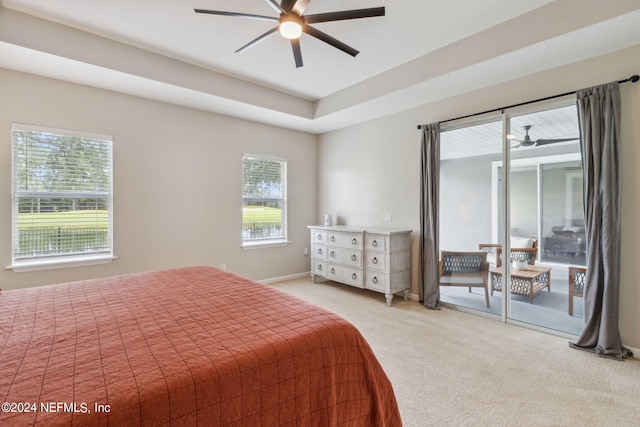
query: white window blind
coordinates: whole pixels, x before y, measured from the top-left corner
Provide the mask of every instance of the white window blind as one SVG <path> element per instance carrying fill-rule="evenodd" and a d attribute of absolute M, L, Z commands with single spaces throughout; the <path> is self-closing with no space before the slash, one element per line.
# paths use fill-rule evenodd
<path fill-rule="evenodd" d="M 108 137 L 22 125 L 12 125 L 13 230 L 12 235 L 14 266 L 24 263 L 49 262 L 71 258 L 78 259 L 101 255 L 112 256 L 112 139 Z"/>
<path fill-rule="evenodd" d="M 287 240 L 287 160 L 262 156 L 245 154 L 242 159 L 243 173 L 243 243 L 251 242 L 283 240 Z"/>

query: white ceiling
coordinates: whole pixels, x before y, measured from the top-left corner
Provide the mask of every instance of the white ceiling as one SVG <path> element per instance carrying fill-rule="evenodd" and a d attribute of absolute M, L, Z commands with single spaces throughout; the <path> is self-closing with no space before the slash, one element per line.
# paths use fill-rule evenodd
<path fill-rule="evenodd" d="M 265 0 L 136 0 L 0 0 L 0 66 L 299 130 L 320 133 L 344 127 L 456 95 L 640 44 L 640 0 L 403 0 L 337 0 L 311 1 L 305 13 L 310 14 L 370 7 L 385 6 L 386 16 L 313 25 L 362 52 L 355 58 L 309 36 L 300 38 L 304 67 L 296 69 L 289 41 L 276 35 L 240 54 L 234 51 L 274 26 L 271 22 L 193 13 L 194 8 L 208 9 L 277 16 Z"/>

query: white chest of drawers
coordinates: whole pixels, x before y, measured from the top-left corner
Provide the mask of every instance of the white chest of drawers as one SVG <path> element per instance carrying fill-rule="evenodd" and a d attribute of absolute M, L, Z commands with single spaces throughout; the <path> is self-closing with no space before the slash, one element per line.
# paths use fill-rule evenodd
<path fill-rule="evenodd" d="M 362 228 L 347 226 L 309 226 L 311 239 L 311 276 L 313 283 L 318 275 L 334 281 L 383 293 L 390 307 L 394 293 L 403 292 L 406 300 L 410 289 L 410 236 L 411 230 L 378 228 Z"/>

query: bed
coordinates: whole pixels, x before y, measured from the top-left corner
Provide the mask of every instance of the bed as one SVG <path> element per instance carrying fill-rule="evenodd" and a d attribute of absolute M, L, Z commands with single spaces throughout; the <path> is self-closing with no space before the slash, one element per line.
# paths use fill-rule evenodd
<path fill-rule="evenodd" d="M 398 426 L 402 424 L 392 386 L 365 339 L 353 325 L 336 315 L 252 280 L 210 267 L 191 267 L 0 292 L 0 396 L 3 400 L 0 425 L 207 425 L 230 426 Z"/>

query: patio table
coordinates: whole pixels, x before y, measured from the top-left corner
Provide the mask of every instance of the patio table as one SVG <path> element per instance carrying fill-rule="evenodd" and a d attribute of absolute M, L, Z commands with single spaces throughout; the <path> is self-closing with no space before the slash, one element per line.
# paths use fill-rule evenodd
<path fill-rule="evenodd" d="M 534 296 L 545 288 L 550 292 L 550 268 L 532 265 L 529 265 L 526 270 L 515 270 L 510 267 L 511 284 L 510 289 L 511 294 L 523 295 L 529 297 L 529 303 L 533 303 Z M 491 296 L 495 290 L 502 292 L 502 276 L 504 266 L 494 267 L 490 268 L 491 290 Z"/>

